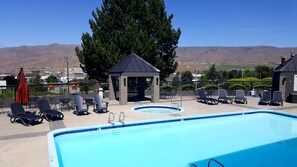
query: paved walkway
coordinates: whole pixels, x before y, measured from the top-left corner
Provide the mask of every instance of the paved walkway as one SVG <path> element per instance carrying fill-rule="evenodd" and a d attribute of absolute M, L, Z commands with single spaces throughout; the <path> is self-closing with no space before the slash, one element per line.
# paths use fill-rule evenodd
<path fill-rule="evenodd" d="M 33 126 L 26 127 L 19 123 L 11 123 L 5 113 L 10 109 L 5 108 L 3 112 L 0 115 L 0 166 L 7 167 L 12 166 L 33 167 L 31 166 L 45 167 L 49 166 L 47 139 L 46 134 L 50 131 L 55 129 L 86 126 L 102 124 L 108 124 L 108 113 L 98 114 L 92 112 L 92 107 L 90 110 L 91 114 L 83 116 L 76 116 L 70 111 L 63 111 L 64 115 L 65 115 L 64 120 L 51 122 L 44 120 L 42 124 Z M 185 110 L 184 112 L 176 114 L 151 114 L 139 113 L 131 111 L 131 107 L 146 104 L 153 104 L 148 102 L 138 102 L 130 103 L 127 105 L 120 105 L 115 101 L 110 102 L 109 110 L 115 114 L 115 122 L 118 121 L 120 112 L 124 112 L 126 116 L 125 122 L 154 119 L 170 118 L 174 117 L 196 115 L 201 115 L 225 112 L 230 112 L 257 109 L 269 109 L 292 113 L 297 113 L 297 104 L 284 103 L 284 107 L 274 106 L 261 106 L 257 104 L 260 99 L 249 97 L 248 100 L 248 104 L 228 104 L 208 105 L 196 102 L 196 100 L 191 97 L 183 97 L 182 105 Z M 160 104 L 171 105 L 170 101 L 163 100 Z"/>

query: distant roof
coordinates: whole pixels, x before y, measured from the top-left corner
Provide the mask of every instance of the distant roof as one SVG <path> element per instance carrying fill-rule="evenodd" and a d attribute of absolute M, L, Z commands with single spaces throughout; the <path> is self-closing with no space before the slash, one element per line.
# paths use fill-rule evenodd
<path fill-rule="evenodd" d="M 149 73 L 158 73 L 161 71 L 134 53 L 129 54 L 126 58 L 116 65 L 109 70 L 109 72 L 110 74 L 115 73 L 121 74 L 122 73 L 144 73 L 142 74 Z"/>
<path fill-rule="evenodd" d="M 291 56 L 291 58 L 278 66 L 275 69 L 275 71 L 280 71 L 293 72 L 293 71 L 297 72 L 297 55 L 293 56 Z"/>

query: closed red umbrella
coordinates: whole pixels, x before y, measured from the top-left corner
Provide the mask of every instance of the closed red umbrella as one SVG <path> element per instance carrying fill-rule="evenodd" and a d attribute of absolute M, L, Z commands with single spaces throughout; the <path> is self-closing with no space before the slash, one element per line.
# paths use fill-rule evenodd
<path fill-rule="evenodd" d="M 25 76 L 23 70 L 23 69 L 22 67 L 19 73 L 19 83 L 17 92 L 16 97 L 16 102 L 18 102 L 24 105 L 26 105 L 27 104 L 29 100 L 28 99 L 28 86 L 26 82 Z"/>

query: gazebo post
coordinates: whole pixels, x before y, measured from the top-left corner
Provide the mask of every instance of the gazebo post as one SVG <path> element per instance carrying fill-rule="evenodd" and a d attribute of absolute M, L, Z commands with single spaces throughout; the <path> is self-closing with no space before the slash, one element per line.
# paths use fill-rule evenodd
<path fill-rule="evenodd" d="M 127 104 L 128 94 L 128 86 L 127 88 L 128 81 L 128 77 L 126 76 L 122 76 L 122 74 L 119 78 L 119 101 L 121 105 L 123 105 Z"/>
<path fill-rule="evenodd" d="M 159 102 L 160 89 L 159 88 L 160 82 L 159 75 L 157 76 L 153 76 L 152 87 L 152 97 L 151 101 L 154 103 Z"/>
<path fill-rule="evenodd" d="M 115 98 L 114 83 L 115 83 L 114 80 L 115 77 L 112 77 L 110 74 L 109 77 L 109 100 L 113 100 L 117 99 Z"/>

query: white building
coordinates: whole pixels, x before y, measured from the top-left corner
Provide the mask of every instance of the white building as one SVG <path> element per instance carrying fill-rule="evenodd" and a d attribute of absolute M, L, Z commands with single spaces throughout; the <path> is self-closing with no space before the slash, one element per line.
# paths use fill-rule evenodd
<path fill-rule="evenodd" d="M 68 68 L 69 70 L 69 81 L 72 81 L 73 79 L 82 80 L 84 79 L 86 75 L 81 68 Z M 63 79 L 64 81 L 66 76 L 66 83 L 67 81 L 67 68 L 64 69 L 64 74 L 61 78 L 62 83 L 63 81 Z"/>

